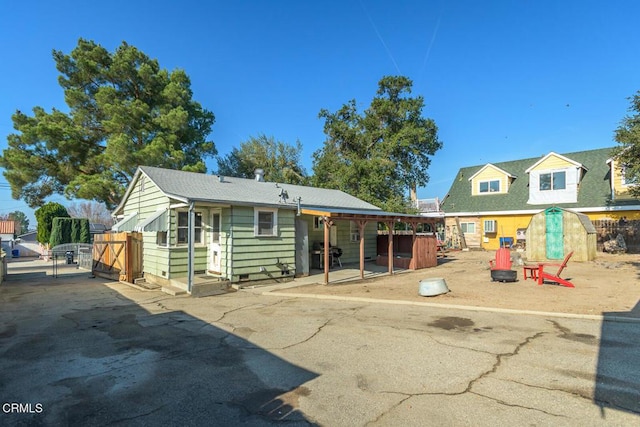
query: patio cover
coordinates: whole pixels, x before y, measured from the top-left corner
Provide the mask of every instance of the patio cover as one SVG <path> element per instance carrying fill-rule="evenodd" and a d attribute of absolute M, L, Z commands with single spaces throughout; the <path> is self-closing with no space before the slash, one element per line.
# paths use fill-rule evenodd
<path fill-rule="evenodd" d="M 117 232 L 134 231 L 134 228 L 137 222 L 137 212 L 134 212 L 125 217 L 114 225 L 113 225 L 111 229 L 113 232 Z"/>
<path fill-rule="evenodd" d="M 366 210 L 306 206 L 299 209 L 300 213 L 308 215 L 320 216 L 324 218 L 324 247 L 329 247 L 329 231 L 334 220 L 350 220 L 355 222 L 359 226 L 360 244 L 360 272 L 361 278 L 364 278 L 364 228 L 369 221 L 383 222 L 387 224 L 389 231 L 388 256 L 388 268 L 389 274 L 393 274 L 393 224 L 397 222 L 411 223 L 414 234 L 416 233 L 416 225 L 420 223 L 425 223 L 434 224 L 438 222 L 438 218 L 416 215 L 390 212 L 386 212 L 381 210 Z M 329 251 L 325 251 L 324 256 L 324 283 L 329 284 Z"/>
<path fill-rule="evenodd" d="M 168 232 L 168 209 L 162 209 L 157 211 L 153 214 L 143 221 L 139 223 L 134 227 L 134 231 L 143 232 Z"/>

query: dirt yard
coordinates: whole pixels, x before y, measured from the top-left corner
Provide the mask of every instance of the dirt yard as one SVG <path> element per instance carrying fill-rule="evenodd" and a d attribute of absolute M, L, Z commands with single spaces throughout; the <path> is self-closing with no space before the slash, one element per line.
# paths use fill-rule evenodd
<path fill-rule="evenodd" d="M 505 283 L 492 281 L 488 261 L 495 257 L 495 251 L 449 252 L 447 257 L 440 260 L 437 267 L 413 271 L 406 271 L 390 276 L 384 276 L 362 281 L 326 285 L 309 285 L 288 289 L 284 292 L 331 295 L 428 302 L 455 305 L 488 307 L 535 311 L 597 315 L 603 314 L 628 317 L 640 317 L 640 255 L 623 254 L 617 255 L 599 253 L 596 260 L 589 262 L 574 262 L 570 260 L 561 277 L 571 280 L 575 288 L 546 284 L 541 286 L 531 279 L 523 280 L 522 268 L 515 263 L 513 268 L 517 270 L 518 282 Z M 420 280 L 429 277 L 443 277 L 451 292 L 433 297 L 423 297 L 418 294 Z M 557 268 L 548 270 L 555 273 Z"/>

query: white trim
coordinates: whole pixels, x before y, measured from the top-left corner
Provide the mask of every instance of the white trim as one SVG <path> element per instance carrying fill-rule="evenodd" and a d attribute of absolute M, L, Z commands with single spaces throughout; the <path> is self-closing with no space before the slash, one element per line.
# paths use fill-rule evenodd
<path fill-rule="evenodd" d="M 278 237 L 278 208 L 270 208 L 254 207 L 254 237 Z M 259 234 L 259 212 L 269 212 L 273 214 L 272 221 L 272 234 Z"/>
<path fill-rule="evenodd" d="M 162 218 L 162 216 L 167 214 L 168 210 L 165 208 L 159 208 L 152 214 L 144 220 L 140 222 L 135 226 L 133 231 L 140 232 L 169 232 L 168 217 Z M 160 223 L 160 228 L 149 230 L 145 229 L 153 223 L 155 225 L 158 219 L 164 219 L 164 223 Z"/>
<path fill-rule="evenodd" d="M 627 182 L 626 175 L 626 166 L 621 166 L 623 167 L 619 167 L 620 175 L 620 182 L 622 187 L 626 189 L 627 189 L 634 186 L 638 184 L 639 183 L 633 182 Z"/>
<path fill-rule="evenodd" d="M 460 223 L 460 231 L 464 234 L 476 234 L 477 232 L 476 222 L 474 221 L 467 221 L 461 220 Z M 463 225 L 467 226 L 464 228 L 469 228 L 468 226 L 469 224 L 473 225 L 473 231 L 463 231 Z"/>
<path fill-rule="evenodd" d="M 188 208 L 189 204 L 187 203 L 178 203 L 176 204 L 170 204 L 169 208 L 172 209 Z"/>
<path fill-rule="evenodd" d="M 122 219 L 112 226 L 111 230 L 115 232 L 128 231 L 133 231 L 135 225 L 129 230 L 120 230 L 120 226 L 121 227 L 126 224 L 127 226 L 130 221 L 135 220 L 138 214 L 138 212 L 133 212 L 128 215 Z M 137 224 L 137 220 L 135 223 Z"/>
<path fill-rule="evenodd" d="M 479 181 L 478 180 L 478 185 L 477 194 L 480 195 L 500 194 L 504 194 L 505 193 L 502 189 L 502 180 L 498 178 L 494 179 L 490 179 Z M 492 192 L 491 189 L 491 182 L 495 182 L 497 181 L 498 183 L 498 191 Z M 489 190 L 485 192 L 481 191 L 480 185 L 483 183 L 488 183 L 487 190 Z"/>
<path fill-rule="evenodd" d="M 173 231 L 175 238 L 175 243 L 173 247 L 189 247 L 189 236 L 190 232 L 189 227 L 189 210 L 182 210 L 175 210 L 175 228 Z M 205 215 L 203 210 L 198 210 L 194 209 L 193 225 L 194 245 L 196 247 L 202 247 L 206 245 L 205 232 Z M 184 242 L 178 242 L 179 229 L 186 229 L 187 231 L 187 240 Z M 187 213 L 187 225 L 179 226 L 179 217 L 181 213 Z M 200 228 L 200 240 L 195 242 L 195 228 Z M 195 219 L 199 213 L 201 221 L 200 227 L 195 227 Z M 172 236 L 169 234 L 168 239 Z"/>
<path fill-rule="evenodd" d="M 466 216 L 498 215 L 537 214 L 545 209 L 530 209 L 528 210 L 500 211 L 489 211 L 467 212 L 445 213 L 445 218 L 450 218 Z M 606 212 L 631 211 L 640 210 L 640 205 L 629 205 L 625 206 L 594 207 L 579 208 L 581 207 L 572 207 L 566 208 L 562 207 L 562 209 L 567 209 L 578 212 Z"/>
<path fill-rule="evenodd" d="M 552 151 L 548 154 L 544 156 L 525 171 L 525 173 L 529 173 L 539 165 L 547 159 L 552 156 L 555 156 L 561 159 L 570 163 L 579 168 L 584 168 L 582 169 L 588 170 L 587 168 L 582 165 L 582 164 L 575 161 Z"/>
<path fill-rule="evenodd" d="M 475 178 L 475 177 L 486 169 L 490 167 L 494 168 L 494 169 L 503 174 L 511 178 L 515 178 L 515 176 L 504 170 L 490 163 L 489 163 L 484 166 L 478 171 L 469 178 L 467 179 L 470 181 Z"/>

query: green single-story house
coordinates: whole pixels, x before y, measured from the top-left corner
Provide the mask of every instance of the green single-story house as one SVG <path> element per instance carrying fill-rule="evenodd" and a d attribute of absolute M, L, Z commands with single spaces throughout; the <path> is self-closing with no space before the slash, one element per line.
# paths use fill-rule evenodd
<path fill-rule="evenodd" d="M 312 268 L 324 269 L 327 283 L 330 264 L 360 263 L 361 269 L 365 261 L 377 258 L 377 222 L 409 221 L 422 223 L 434 221 L 420 216 L 388 213 L 371 204 L 338 190 L 277 183 L 264 181 L 259 169 L 255 179 L 210 175 L 145 166 L 140 166 L 134 175 L 121 202 L 112 214 L 118 222 L 111 228 L 114 232 L 137 231 L 143 234 L 143 273 L 146 281 L 190 289 L 193 274 L 205 274 L 235 283 L 310 274 Z M 341 256 L 334 258 L 332 251 L 323 251 L 326 241 L 330 247 L 340 247 Z"/>

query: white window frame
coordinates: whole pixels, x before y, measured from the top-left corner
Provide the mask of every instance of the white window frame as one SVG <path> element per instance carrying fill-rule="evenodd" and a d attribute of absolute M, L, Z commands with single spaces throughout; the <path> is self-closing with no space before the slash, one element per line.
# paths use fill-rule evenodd
<path fill-rule="evenodd" d="M 632 186 L 637 184 L 638 183 L 633 180 L 628 182 L 626 176 L 626 169 L 628 169 L 624 166 L 623 165 L 620 169 L 621 179 L 621 185 L 625 187 L 627 187 Z"/>
<path fill-rule="evenodd" d="M 483 194 L 500 193 L 501 191 L 501 180 L 499 179 L 490 179 L 492 180 L 487 180 L 479 181 L 478 186 L 478 194 Z M 491 188 L 491 184 L 495 182 L 499 183 L 498 184 L 498 188 L 496 191 L 492 191 Z M 486 191 L 482 191 L 482 184 L 486 184 L 485 183 L 487 184 L 487 189 Z"/>
<path fill-rule="evenodd" d="M 176 245 L 179 246 L 188 244 L 188 218 L 189 212 L 185 210 L 186 211 L 176 211 L 176 230 L 175 234 L 176 240 Z M 204 231 L 202 217 L 203 219 L 203 213 L 200 211 L 194 211 L 194 245 L 204 245 Z M 180 235 L 179 230 L 186 230 L 187 236 L 184 241 L 180 241 L 179 237 Z M 187 220 L 186 224 L 180 225 L 180 221 L 181 215 L 185 215 L 186 213 Z M 197 225 L 198 218 L 200 218 L 200 226 Z"/>
<path fill-rule="evenodd" d="M 485 234 L 489 234 L 496 233 L 497 224 L 496 220 L 484 220 L 484 230 Z"/>
<path fill-rule="evenodd" d="M 350 220 L 350 242 L 359 242 L 360 240 L 360 232 L 358 224 L 354 221 Z"/>
<path fill-rule="evenodd" d="M 254 208 L 254 237 L 278 237 L 278 209 L 274 208 Z M 272 213 L 271 226 L 271 233 L 261 233 L 259 219 L 261 213 Z"/>
<path fill-rule="evenodd" d="M 467 234 L 475 234 L 476 230 L 476 226 L 475 222 L 461 222 L 460 225 L 460 229 L 462 233 Z M 472 231 L 469 231 L 469 225 L 471 225 Z M 465 230 L 466 228 L 466 232 Z"/>
<path fill-rule="evenodd" d="M 167 247 L 168 245 L 168 232 L 166 231 L 159 231 L 157 232 L 156 233 L 156 242 L 157 246 L 162 247 Z"/>
<path fill-rule="evenodd" d="M 542 192 L 543 191 L 567 191 L 567 170 L 553 170 L 551 171 L 547 171 L 539 173 L 539 181 L 538 190 Z M 564 174 L 564 188 L 554 188 L 555 176 L 557 174 Z M 542 179 L 543 175 L 550 175 L 550 188 L 546 189 L 541 188 L 542 184 Z"/>
<path fill-rule="evenodd" d="M 314 216 L 313 223 L 313 230 L 322 230 L 324 227 L 324 222 L 323 217 L 319 216 Z"/>

